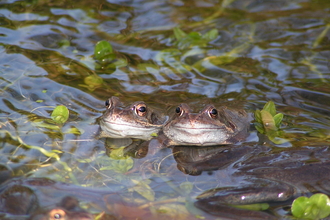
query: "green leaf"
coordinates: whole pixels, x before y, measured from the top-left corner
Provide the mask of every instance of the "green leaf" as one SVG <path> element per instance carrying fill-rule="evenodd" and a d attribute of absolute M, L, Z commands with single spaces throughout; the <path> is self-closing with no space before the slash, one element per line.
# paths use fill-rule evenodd
<path fill-rule="evenodd" d="M 96 45 L 94 49 L 94 55 L 97 60 L 101 60 L 105 58 L 104 57 L 108 55 L 113 53 L 113 50 L 111 44 L 109 42 L 102 40 L 103 41 L 99 41 Z"/>
<path fill-rule="evenodd" d="M 294 216 L 301 219 L 321 219 L 326 217 L 330 215 L 330 200 L 328 196 L 324 194 L 318 193 L 319 194 L 315 194 L 309 198 L 303 196 L 298 198 L 294 200 L 291 209 L 291 211 Z"/>
<path fill-rule="evenodd" d="M 205 39 L 209 41 L 215 40 L 218 36 L 218 31 L 217 29 L 213 29 L 209 31 L 202 36 L 204 40 Z"/>
<path fill-rule="evenodd" d="M 115 69 L 127 66 L 128 64 L 127 60 L 125 59 L 120 59 L 116 60 L 117 61 L 110 63 L 112 64 L 107 65 L 107 67 L 105 68 L 110 69 Z"/>
<path fill-rule="evenodd" d="M 191 40 L 198 40 L 202 39 L 202 35 L 198 32 L 190 32 L 188 35 L 189 38 L 186 39 L 189 40 L 187 39 Z"/>
<path fill-rule="evenodd" d="M 270 101 L 266 103 L 263 109 L 263 110 L 267 111 L 272 115 L 270 116 L 274 116 L 276 114 L 276 110 L 275 105 L 273 101 Z"/>
<path fill-rule="evenodd" d="M 59 124 L 63 124 L 68 120 L 69 116 L 69 111 L 66 106 L 62 105 L 60 105 L 56 107 L 53 111 L 51 115 L 51 117 L 55 122 Z"/>
<path fill-rule="evenodd" d="M 59 125 L 53 123 L 57 123 L 53 120 L 49 119 L 50 120 L 34 120 L 33 123 L 35 126 L 44 128 L 52 130 L 60 131 L 61 129 Z"/>
<path fill-rule="evenodd" d="M 186 37 L 188 35 L 178 27 L 175 27 L 173 30 L 175 38 L 179 41 L 180 40 Z"/>
<path fill-rule="evenodd" d="M 306 196 L 301 196 L 294 200 L 291 207 L 291 211 L 294 216 L 298 218 L 303 218 L 305 215 L 305 211 L 306 207 L 309 202 L 309 198 L 305 197 Z"/>
<path fill-rule="evenodd" d="M 262 134 L 265 134 L 265 130 L 262 124 L 256 122 L 255 125 L 255 127 L 258 131 L 259 132 Z"/>
<path fill-rule="evenodd" d="M 262 121 L 261 112 L 260 110 L 256 110 L 255 113 L 255 120 L 259 123 L 263 122 Z"/>
<path fill-rule="evenodd" d="M 81 135 L 82 133 L 79 129 L 75 127 L 72 127 L 70 128 L 63 133 L 70 134 Z"/>
<path fill-rule="evenodd" d="M 104 166 L 100 168 L 101 172 L 103 170 L 112 170 L 118 173 L 125 173 L 131 169 L 133 167 L 134 163 L 133 159 L 131 157 L 127 157 L 126 159 L 117 160 L 113 160 L 109 159 L 110 160 L 107 166 Z"/>
<path fill-rule="evenodd" d="M 277 129 L 276 125 L 275 127 L 275 122 L 272 116 L 269 112 L 265 110 L 261 110 L 261 113 L 262 123 L 266 132 L 269 130 L 271 130 L 276 131 Z"/>
<path fill-rule="evenodd" d="M 85 87 L 89 89 L 90 91 L 94 91 L 97 88 L 101 87 L 103 83 L 103 79 L 97 75 L 90 75 L 86 77 L 85 76 L 84 83 L 86 84 L 79 84 L 79 86 Z"/>
<path fill-rule="evenodd" d="M 260 211 L 267 210 L 269 208 L 269 204 L 267 203 L 256 203 L 258 204 L 254 204 L 238 205 L 232 205 L 232 206 L 237 208 L 250 210 L 255 211 Z"/>
<path fill-rule="evenodd" d="M 275 125 L 278 129 L 279 128 L 283 118 L 283 114 L 281 113 L 276 114 L 273 118 L 275 123 Z"/>
<path fill-rule="evenodd" d="M 134 166 L 134 161 L 131 157 L 127 156 L 124 155 L 124 148 L 126 147 L 119 147 L 121 148 L 113 149 L 112 149 L 109 156 L 111 157 L 104 161 L 103 165 L 104 166 L 99 169 L 101 170 L 113 170 L 118 173 L 125 173 L 129 170 Z"/>

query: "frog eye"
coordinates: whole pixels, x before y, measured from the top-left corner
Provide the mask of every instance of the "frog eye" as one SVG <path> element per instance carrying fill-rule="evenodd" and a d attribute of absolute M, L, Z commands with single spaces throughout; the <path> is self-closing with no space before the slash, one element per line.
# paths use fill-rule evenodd
<path fill-rule="evenodd" d="M 211 118 L 215 118 L 218 114 L 218 111 L 214 108 L 210 110 L 209 113 L 209 114 Z"/>
<path fill-rule="evenodd" d="M 105 101 L 105 105 L 108 109 L 110 107 L 111 103 L 110 104 L 110 99 L 109 99 Z"/>
<path fill-rule="evenodd" d="M 180 117 L 183 113 L 184 111 L 179 105 L 175 110 L 175 111 Z"/>
<path fill-rule="evenodd" d="M 50 211 L 49 214 L 49 219 L 54 220 L 64 220 L 66 215 L 65 211 L 61 209 L 54 209 Z"/>
<path fill-rule="evenodd" d="M 135 108 L 136 114 L 140 116 L 145 116 L 147 112 L 147 108 L 145 104 L 138 104 Z"/>

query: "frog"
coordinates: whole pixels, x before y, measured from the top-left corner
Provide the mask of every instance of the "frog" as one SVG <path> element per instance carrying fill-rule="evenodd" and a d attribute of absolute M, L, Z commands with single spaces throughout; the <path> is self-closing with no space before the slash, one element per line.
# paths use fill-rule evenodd
<path fill-rule="evenodd" d="M 145 140 L 149 140 L 162 129 L 163 125 L 167 122 L 168 118 L 169 117 L 158 111 L 148 106 L 144 101 L 138 101 L 126 106 L 122 103 L 118 97 L 112 95 L 105 103 L 106 109 L 105 113 L 101 116 L 100 121 L 100 125 L 101 131 L 98 137 L 121 138 L 135 138 Z"/>
<path fill-rule="evenodd" d="M 320 192 L 329 195 L 330 193 L 330 186 L 329 188 L 330 176 L 324 175 L 330 171 L 330 164 L 324 150 L 320 150 L 321 154 L 325 155 L 323 161 L 305 161 L 300 159 L 312 153 L 316 154 L 315 150 L 311 149 L 299 149 L 295 151 L 286 152 L 284 154 L 280 153 L 264 156 L 265 149 L 261 150 L 259 155 L 251 149 L 251 158 L 246 158 L 238 163 L 230 164 L 231 168 L 237 168 L 231 175 L 231 178 L 237 178 L 239 182 L 232 186 L 225 186 L 213 188 L 206 190 L 198 196 L 195 206 L 209 213 L 223 217 L 238 218 L 233 216 L 241 212 L 241 209 L 232 207 L 236 205 L 243 205 L 259 203 L 277 204 L 292 204 L 294 199 L 302 195 L 310 195 L 316 192 Z M 275 216 L 265 212 L 259 212 L 257 213 L 270 215 L 263 219 L 277 219 Z M 256 214 L 256 211 L 249 211 L 249 214 Z M 210 166 L 206 165 L 203 169 L 208 170 Z M 238 155 L 239 160 L 242 155 Z M 283 155 L 285 155 L 286 159 L 283 159 Z M 242 213 L 248 213 L 246 210 Z"/>
<path fill-rule="evenodd" d="M 75 197 L 69 196 L 65 196 L 58 205 L 54 208 L 50 210 L 38 210 L 33 213 L 30 217 L 29 219 L 32 220 L 90 220 L 94 219 L 93 215 L 80 208 L 79 203 L 79 202 Z"/>
<path fill-rule="evenodd" d="M 189 105 L 186 103 L 181 103 L 175 110 L 170 119 L 164 124 L 163 131 L 164 135 L 168 138 L 167 145 L 209 146 L 216 145 L 223 145 L 234 144 L 246 138 L 249 134 L 250 122 L 251 118 L 247 112 L 243 109 L 238 109 L 230 108 L 227 106 L 216 106 L 212 104 L 198 105 Z M 194 111 L 191 106 L 197 107 L 198 110 Z"/>

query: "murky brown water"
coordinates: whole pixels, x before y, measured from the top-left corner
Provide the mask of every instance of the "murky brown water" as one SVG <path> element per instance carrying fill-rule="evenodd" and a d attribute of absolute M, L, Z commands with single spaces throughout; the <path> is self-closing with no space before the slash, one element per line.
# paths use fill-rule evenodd
<path fill-rule="evenodd" d="M 249 0 L 213 1 L 100 1 L 0 1 L 0 8 L 0 158 L 2 170 L 9 170 L 13 175 L 25 178 L 48 177 L 53 180 L 80 185 L 83 189 L 70 186 L 46 187 L 48 194 L 41 187 L 24 183 L 38 197 L 40 209 L 54 208 L 66 194 L 75 194 L 85 209 L 94 214 L 105 212 L 120 219 L 140 218 L 145 219 L 163 218 L 190 219 L 200 215 L 212 220 L 213 216 L 194 208 L 195 197 L 206 190 L 218 187 L 243 187 L 249 182 L 243 171 L 249 172 L 259 166 L 267 169 L 277 167 L 297 167 L 308 162 L 327 162 L 329 157 L 330 103 L 330 2 L 326 0 L 264 1 Z M 114 94 L 127 102 L 142 100 L 159 109 L 167 109 L 182 102 L 210 99 L 215 102 L 241 101 L 252 111 L 270 100 L 274 101 L 278 110 L 285 115 L 282 129 L 290 141 L 280 145 L 273 144 L 254 130 L 246 141 L 222 152 L 221 148 L 207 149 L 216 156 L 211 165 L 192 165 L 173 156 L 171 148 L 159 150 L 151 141 L 147 155 L 144 144 L 139 150 L 140 156 L 136 156 L 135 149 L 127 149 L 129 157 L 119 160 L 110 157 L 107 146 L 111 140 L 94 140 L 93 133 L 98 129 L 97 120 L 105 109 L 104 101 Z M 117 58 L 128 61 L 125 67 L 98 69 L 93 56 L 95 44 L 101 40 L 108 40 L 116 52 Z M 179 27 L 187 33 L 196 32 L 204 34 L 214 28 L 218 31 L 218 37 L 214 40 L 192 44 L 176 41 L 173 32 L 174 27 Z M 70 111 L 69 121 L 59 130 L 46 128 L 43 124 L 55 106 L 60 104 L 67 106 Z M 282 217 L 289 215 L 288 204 L 272 205 L 268 213 Z M 193 176 L 185 174 L 177 169 L 177 163 L 186 169 L 201 175 Z M 53 158 L 46 157 L 39 148 L 50 152 L 55 149 Z M 186 155 L 207 155 L 207 152 L 187 152 Z M 90 84 L 91 76 L 100 80 L 97 84 Z M 76 128 L 79 132 L 71 133 Z"/>

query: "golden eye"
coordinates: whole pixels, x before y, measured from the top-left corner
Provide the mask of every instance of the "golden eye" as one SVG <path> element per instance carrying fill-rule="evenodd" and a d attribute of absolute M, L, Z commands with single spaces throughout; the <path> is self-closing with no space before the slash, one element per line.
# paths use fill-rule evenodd
<path fill-rule="evenodd" d="M 49 214 L 49 219 L 54 220 L 64 220 L 66 215 L 65 211 L 61 209 L 54 209 L 50 211 Z"/>
<path fill-rule="evenodd" d="M 142 117 L 146 115 L 147 111 L 147 108 L 145 104 L 138 104 L 135 108 L 136 114 Z"/>
<path fill-rule="evenodd" d="M 209 111 L 210 118 L 211 117 L 212 118 L 216 118 L 217 114 L 218 116 L 218 112 L 215 108 Z"/>

